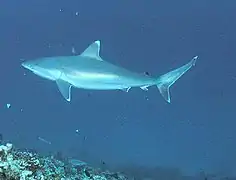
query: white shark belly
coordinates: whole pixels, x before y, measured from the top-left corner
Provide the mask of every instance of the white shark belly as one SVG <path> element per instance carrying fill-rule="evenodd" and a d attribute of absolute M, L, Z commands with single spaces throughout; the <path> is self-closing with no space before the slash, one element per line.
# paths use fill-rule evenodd
<path fill-rule="evenodd" d="M 124 89 L 129 87 L 127 85 L 111 84 L 104 83 L 92 82 L 78 82 L 80 83 L 75 83 L 73 86 L 77 88 L 85 89 L 100 90 L 109 90 Z"/>

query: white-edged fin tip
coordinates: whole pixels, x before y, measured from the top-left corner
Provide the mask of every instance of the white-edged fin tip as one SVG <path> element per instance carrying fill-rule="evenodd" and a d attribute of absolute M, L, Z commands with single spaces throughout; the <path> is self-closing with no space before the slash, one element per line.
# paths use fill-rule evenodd
<path fill-rule="evenodd" d="M 57 82 L 56 83 L 60 92 L 66 101 L 70 102 L 71 100 L 71 89 L 72 85 L 67 82 L 60 79 L 59 79 L 55 81 Z"/>
<path fill-rule="evenodd" d="M 101 42 L 99 41 L 101 40 L 96 40 L 95 43 L 98 44 L 96 45 L 100 47 Z"/>
<path fill-rule="evenodd" d="M 198 56 L 194 56 L 196 57 L 193 57 L 192 61 L 192 65 L 195 66 L 196 65 L 196 61 L 198 58 Z"/>
<path fill-rule="evenodd" d="M 99 54 L 100 52 L 100 42 L 101 41 L 97 40 L 95 41 L 86 48 L 82 54 L 81 52 L 81 56 L 88 57 L 98 60 L 102 61 L 102 60 Z"/>
<path fill-rule="evenodd" d="M 163 75 L 158 78 L 157 79 L 157 86 L 161 94 L 168 103 L 170 103 L 171 100 L 170 95 L 169 89 L 171 85 L 172 85 L 193 66 L 196 64 L 196 59 L 197 61 L 198 56 L 196 56 L 192 58 L 191 61 L 184 65 Z"/>

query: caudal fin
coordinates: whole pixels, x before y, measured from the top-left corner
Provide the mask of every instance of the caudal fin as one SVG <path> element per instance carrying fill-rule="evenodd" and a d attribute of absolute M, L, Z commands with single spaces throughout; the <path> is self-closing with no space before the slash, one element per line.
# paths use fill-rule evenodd
<path fill-rule="evenodd" d="M 170 94 L 169 89 L 171 85 L 175 83 L 176 79 L 177 80 L 184 74 L 193 66 L 194 66 L 198 57 L 199 56 L 195 56 L 190 62 L 177 69 L 176 69 L 161 76 L 157 79 L 157 86 L 162 96 L 163 96 L 166 101 L 170 103 Z"/>

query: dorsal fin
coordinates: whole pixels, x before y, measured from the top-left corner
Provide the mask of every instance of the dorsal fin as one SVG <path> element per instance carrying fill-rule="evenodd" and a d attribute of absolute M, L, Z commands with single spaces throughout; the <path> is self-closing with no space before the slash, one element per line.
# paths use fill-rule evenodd
<path fill-rule="evenodd" d="M 84 56 L 94 58 L 98 60 L 101 60 L 102 62 L 102 59 L 99 54 L 100 54 L 100 41 L 98 40 L 96 41 L 89 46 L 88 45 L 87 50 L 86 48 L 82 54 L 81 52 L 81 56 Z"/>

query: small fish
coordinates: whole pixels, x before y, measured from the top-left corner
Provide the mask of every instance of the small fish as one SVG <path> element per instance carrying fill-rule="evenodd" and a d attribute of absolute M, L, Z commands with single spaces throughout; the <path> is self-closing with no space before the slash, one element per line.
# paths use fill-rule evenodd
<path fill-rule="evenodd" d="M 77 159 L 69 159 L 69 163 L 73 165 L 74 166 L 82 166 L 87 165 L 87 163 Z"/>
<path fill-rule="evenodd" d="M 0 132 L 0 144 L 2 144 L 3 138 L 3 136 Z"/>
<path fill-rule="evenodd" d="M 86 168 L 84 171 L 84 172 L 87 177 L 92 178 L 91 174 L 90 173 Z"/>

